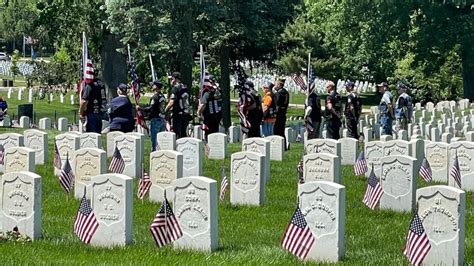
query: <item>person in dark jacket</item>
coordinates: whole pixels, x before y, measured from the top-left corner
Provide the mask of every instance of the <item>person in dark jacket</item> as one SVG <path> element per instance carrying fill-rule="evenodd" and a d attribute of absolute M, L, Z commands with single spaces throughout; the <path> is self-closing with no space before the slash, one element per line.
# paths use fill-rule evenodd
<path fill-rule="evenodd" d="M 337 93 L 335 84 L 331 81 L 328 81 L 325 86 L 327 91 L 328 95 L 325 102 L 325 108 L 324 112 L 326 127 L 327 139 L 333 139 L 338 140 L 340 137 L 340 133 L 339 131 L 342 125 L 341 119 L 342 113 L 342 102 L 341 97 L 339 93 Z"/>
<path fill-rule="evenodd" d="M 165 109 L 166 99 L 164 95 L 161 91 L 163 87 L 162 82 L 158 81 L 154 81 L 150 84 L 152 85 L 152 90 L 154 94 L 150 99 L 149 105 L 143 108 L 137 105 L 137 110 L 141 109 L 147 113 L 149 113 L 150 125 L 150 131 L 152 147 L 152 151 L 156 151 L 157 138 L 157 134 L 160 132 L 165 131 L 165 127 L 166 123 L 165 118 Z"/>
<path fill-rule="evenodd" d="M 109 125 L 110 131 L 121 131 L 125 133 L 133 131 L 134 127 L 134 119 L 132 113 L 132 104 L 130 100 L 127 95 L 127 91 L 128 89 L 127 85 L 123 83 L 119 85 L 117 90 L 118 96 L 112 99 L 108 113 L 109 113 L 110 124 Z"/>
<path fill-rule="evenodd" d="M 305 103 L 305 114 L 304 118 L 305 122 L 307 135 L 307 139 L 312 139 L 319 138 L 322 119 L 322 112 L 320 98 L 316 93 L 314 87 L 314 83 L 309 89 L 310 91 Z"/>
<path fill-rule="evenodd" d="M 357 139 L 358 141 L 359 137 L 358 123 L 361 113 L 361 101 L 359 95 L 354 91 L 355 83 L 351 81 L 347 81 L 345 85 L 348 94 L 347 99 L 347 103 L 345 106 L 344 114 L 346 119 L 346 126 L 348 130 L 348 137 Z"/>
<path fill-rule="evenodd" d="M 101 80 L 97 76 L 97 71 L 94 75 L 95 77 L 92 83 L 86 83 L 81 97 L 80 104 L 80 119 L 85 125 L 86 132 L 90 132 L 101 133 L 102 128 L 103 110 L 103 105 L 106 104 L 105 90 L 105 86 Z"/>

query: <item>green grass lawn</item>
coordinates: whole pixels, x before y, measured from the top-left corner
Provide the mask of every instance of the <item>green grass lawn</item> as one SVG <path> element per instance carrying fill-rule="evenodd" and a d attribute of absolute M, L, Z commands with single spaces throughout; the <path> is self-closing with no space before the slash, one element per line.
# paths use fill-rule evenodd
<path fill-rule="evenodd" d="M 1 265 L 50 263 L 59 264 L 181 264 L 223 264 L 228 265 L 243 264 L 252 265 L 269 264 L 290 265 L 300 262 L 279 246 L 282 234 L 295 208 L 297 187 L 296 166 L 303 151 L 302 144 L 293 144 L 291 150 L 286 152 L 284 162 L 271 162 L 271 178 L 266 188 L 266 200 L 263 207 L 231 206 L 227 195 L 226 201 L 218 203 L 219 241 L 219 249 L 211 253 L 184 251 L 177 251 L 169 247 L 160 249 L 156 248 L 148 228 L 160 205 L 138 200 L 135 195 L 137 184 L 135 179 L 134 206 L 133 245 L 121 248 L 97 248 L 85 245 L 73 234 L 73 224 L 80 201 L 63 192 L 56 177 L 52 176 L 53 144 L 54 132 L 49 131 L 49 160 L 45 166 L 36 166 L 36 173 L 42 176 L 42 191 L 43 217 L 42 238 L 32 243 L 0 243 Z M 409 265 L 401 252 L 405 237 L 412 215 L 408 213 L 397 213 L 389 211 L 371 211 L 361 202 L 366 188 L 366 178 L 353 176 L 352 167 L 347 166 L 342 169 L 343 183 L 346 187 L 346 211 L 345 256 L 341 264 L 352 265 Z M 469 264 L 474 262 L 474 214 L 472 202 L 472 193 L 468 193 L 466 211 L 466 239 L 465 262 Z M 220 169 L 224 164 L 228 172 L 230 164 L 230 154 L 241 150 L 239 144 L 229 144 L 226 160 L 204 160 L 204 176 L 215 179 L 220 183 Z M 148 170 L 150 144 L 148 139 L 146 143 L 145 166 Z M 418 186 L 427 186 L 419 178 Z M 18 128 L 10 131 L 22 132 Z M 2 133 L 8 130 L 0 129 Z"/>

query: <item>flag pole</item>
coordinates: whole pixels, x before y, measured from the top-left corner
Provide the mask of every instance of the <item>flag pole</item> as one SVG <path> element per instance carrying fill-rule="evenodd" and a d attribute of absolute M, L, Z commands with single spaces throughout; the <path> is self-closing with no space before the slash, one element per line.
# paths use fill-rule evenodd
<path fill-rule="evenodd" d="M 201 44 L 200 47 L 200 89 L 202 90 L 204 82 L 204 77 L 205 73 L 202 73 L 205 71 L 204 56 L 203 46 Z"/>
<path fill-rule="evenodd" d="M 151 69 L 151 73 L 153 81 L 157 80 L 156 74 L 155 72 L 153 63 L 152 58 L 152 56 L 149 52 L 148 56 L 149 56 L 150 67 Z"/>
<path fill-rule="evenodd" d="M 309 52 L 308 55 L 308 59 L 307 63 L 308 61 L 307 72 L 307 94 L 309 97 L 310 86 L 311 86 L 310 82 L 311 68 L 311 52 Z"/>

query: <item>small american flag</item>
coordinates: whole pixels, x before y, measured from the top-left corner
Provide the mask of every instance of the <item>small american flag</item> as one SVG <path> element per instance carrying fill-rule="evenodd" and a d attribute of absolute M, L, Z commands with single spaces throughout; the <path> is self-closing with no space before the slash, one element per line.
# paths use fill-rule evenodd
<path fill-rule="evenodd" d="M 148 193 L 152 185 L 151 178 L 150 180 L 149 174 L 144 171 L 144 166 L 142 163 L 142 175 L 140 179 L 139 178 L 139 183 L 137 195 L 139 199 L 143 200 L 144 196 Z"/>
<path fill-rule="evenodd" d="M 54 167 L 58 169 L 61 169 L 62 165 L 59 151 L 56 141 L 54 144 Z"/>
<path fill-rule="evenodd" d="M 70 166 L 68 155 L 66 156 L 66 160 L 63 167 L 62 168 L 59 176 L 59 180 L 60 184 L 67 193 L 68 193 L 72 190 L 74 178 L 74 174 L 73 176 L 71 165 Z"/>
<path fill-rule="evenodd" d="M 431 245 L 422 223 L 417 211 L 414 216 L 411 222 L 410 227 L 406 239 L 406 243 L 403 249 L 403 254 L 408 258 L 409 262 L 413 265 L 420 265 L 423 261 L 431 249 Z"/>
<path fill-rule="evenodd" d="M 461 187 L 461 173 L 459 165 L 458 157 L 456 152 L 454 159 L 453 164 L 450 171 L 450 175 L 454 180 L 456 184 L 460 189 Z"/>
<path fill-rule="evenodd" d="M 124 170 L 125 166 L 125 163 L 122 157 L 118 148 L 119 147 L 115 147 L 115 150 L 109 167 L 109 171 L 110 171 L 113 173 L 117 173 L 122 174 Z"/>
<path fill-rule="evenodd" d="M 284 248 L 290 252 L 294 255 L 301 259 L 305 259 L 307 255 L 315 241 L 315 239 L 303 215 L 299 206 L 297 206 L 294 214 L 284 233 L 284 236 L 281 244 L 283 248 Z"/>
<path fill-rule="evenodd" d="M 422 162 L 419 173 L 422 178 L 427 182 L 431 182 L 432 180 L 432 171 L 429 163 L 426 157 L 425 157 Z"/>
<path fill-rule="evenodd" d="M 165 200 L 159 210 L 150 226 L 150 230 L 153 237 L 157 246 L 160 247 L 164 246 L 180 238 L 183 234 L 180 226 L 178 221 L 175 216 L 165 196 Z"/>
<path fill-rule="evenodd" d="M 4 165 L 5 150 L 3 145 L 1 143 L 0 145 L 0 165 Z"/>
<path fill-rule="evenodd" d="M 305 127 L 308 134 L 311 134 L 314 130 L 314 128 L 312 120 L 310 117 L 307 117 L 306 121 L 305 122 Z"/>
<path fill-rule="evenodd" d="M 366 192 L 364 196 L 363 201 L 364 204 L 371 209 L 375 209 L 375 208 L 379 202 L 383 194 L 383 190 L 377 177 L 376 176 L 372 166 L 372 168 L 368 181 Z"/>
<path fill-rule="evenodd" d="M 301 75 L 302 74 L 297 73 L 292 76 L 292 78 L 296 85 L 300 87 L 302 90 L 306 91 L 307 87 L 305 81 Z"/>
<path fill-rule="evenodd" d="M 355 175 L 359 176 L 364 174 L 368 171 L 368 167 L 367 162 L 365 158 L 364 153 L 365 152 L 361 151 L 354 165 L 354 171 Z"/>
<path fill-rule="evenodd" d="M 226 174 L 224 166 L 221 170 L 221 179 L 220 196 L 220 200 L 223 201 L 224 201 L 226 192 L 228 185 L 228 180 Z"/>
<path fill-rule="evenodd" d="M 297 166 L 298 179 L 300 184 L 303 184 L 304 183 L 303 172 L 304 170 L 303 157 L 299 162 Z"/>
<path fill-rule="evenodd" d="M 90 243 L 91 240 L 98 228 L 99 224 L 89 202 L 84 193 L 84 195 L 81 200 L 79 209 L 75 220 L 74 227 L 74 233 L 78 236 L 80 240 L 87 244 Z"/>

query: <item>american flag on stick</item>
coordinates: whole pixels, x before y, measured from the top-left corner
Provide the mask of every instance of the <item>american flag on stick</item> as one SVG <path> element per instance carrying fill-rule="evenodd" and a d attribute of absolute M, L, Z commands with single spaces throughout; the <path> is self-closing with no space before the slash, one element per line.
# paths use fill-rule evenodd
<path fill-rule="evenodd" d="M 68 193 L 72 190 L 73 186 L 74 179 L 74 175 L 73 175 L 71 166 L 69 162 L 68 154 L 67 153 L 66 158 L 64 165 L 61 170 L 59 177 L 59 181 L 64 190 Z"/>
<path fill-rule="evenodd" d="M 299 206 L 298 205 L 292 217 L 290 222 L 285 230 L 283 239 L 281 243 L 282 247 L 284 248 L 294 255 L 301 259 L 305 259 L 307 255 L 315 241 L 315 239 L 303 215 Z"/>
<path fill-rule="evenodd" d="M 139 183 L 137 195 L 139 199 L 143 200 L 144 196 L 148 193 L 152 185 L 151 178 L 150 180 L 149 174 L 144 171 L 144 166 L 142 163 L 142 175 L 139 180 Z"/>
<path fill-rule="evenodd" d="M 406 239 L 406 243 L 403 249 L 403 254 L 407 257 L 409 262 L 413 265 L 421 265 L 426 256 L 431 249 L 431 245 L 420 218 L 417 210 L 411 222 Z"/>
<path fill-rule="evenodd" d="M 3 145 L 1 143 L 0 145 L 0 165 L 4 165 L 5 150 Z"/>
<path fill-rule="evenodd" d="M 296 85 L 300 87 L 302 90 L 306 91 L 307 87 L 304 79 L 301 75 L 300 73 L 296 73 L 294 74 L 293 74 L 292 78 Z"/>
<path fill-rule="evenodd" d="M 78 236 L 80 240 L 87 244 L 89 244 L 91 240 L 98 228 L 99 224 L 92 209 L 89 201 L 86 197 L 84 192 L 84 195 L 81 200 L 79 209 L 75 220 L 74 227 L 74 233 Z"/>
<path fill-rule="evenodd" d="M 113 173 L 117 173 L 122 174 L 124 170 L 125 166 L 125 163 L 117 146 L 116 145 L 115 150 L 109 167 L 109 171 L 110 171 Z"/>
<path fill-rule="evenodd" d="M 222 167 L 221 172 L 221 179 L 220 196 L 220 200 L 223 201 L 224 201 L 226 192 L 228 185 L 228 180 L 226 174 L 225 169 L 226 168 Z"/>
<path fill-rule="evenodd" d="M 367 162 L 364 155 L 364 151 L 361 151 L 354 165 L 354 171 L 355 175 L 359 176 L 364 174 L 368 171 L 368 167 Z"/>
<path fill-rule="evenodd" d="M 459 165 L 458 157 L 456 151 L 454 159 L 453 164 L 450 171 L 450 175 L 454 180 L 459 189 L 460 187 L 461 189 L 461 171 Z"/>
<path fill-rule="evenodd" d="M 422 178 L 428 183 L 432 181 L 432 171 L 429 163 L 426 157 L 425 157 L 422 162 L 419 173 Z"/>
<path fill-rule="evenodd" d="M 59 151 L 56 141 L 55 140 L 54 147 L 54 160 L 53 164 L 56 169 L 61 169 L 62 165 Z"/>
<path fill-rule="evenodd" d="M 368 207 L 373 210 L 376 207 L 380 200 L 383 194 L 383 190 L 378 179 L 375 174 L 374 171 L 373 166 L 369 177 L 368 182 L 367 188 L 363 199 L 363 203 Z"/>
<path fill-rule="evenodd" d="M 93 66 L 92 61 L 89 56 L 87 38 L 85 32 L 83 32 L 82 51 L 81 70 L 80 74 L 79 93 L 79 97 L 82 98 L 82 93 L 84 86 L 88 83 L 92 83 L 94 79 L 94 70 Z"/>
<path fill-rule="evenodd" d="M 130 45 L 127 46 L 128 50 L 128 61 L 130 69 L 131 85 L 131 90 L 134 97 L 136 106 L 138 106 L 140 102 L 140 97 L 141 99 L 139 84 L 138 76 L 136 73 L 136 65 L 135 65 L 133 57 L 131 55 L 130 49 Z M 137 124 L 148 131 L 148 126 L 147 126 L 144 118 L 144 114 L 142 110 L 137 110 L 136 115 L 136 120 Z"/>
<path fill-rule="evenodd" d="M 153 237 L 157 246 L 160 247 L 164 246 L 179 239 L 183 234 L 181 227 L 172 210 L 167 200 L 165 194 L 165 199 L 163 203 L 150 226 L 150 230 Z"/>

